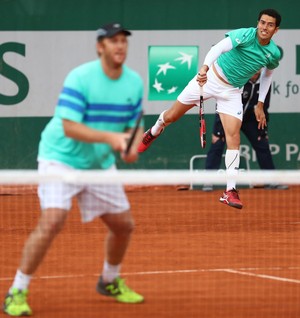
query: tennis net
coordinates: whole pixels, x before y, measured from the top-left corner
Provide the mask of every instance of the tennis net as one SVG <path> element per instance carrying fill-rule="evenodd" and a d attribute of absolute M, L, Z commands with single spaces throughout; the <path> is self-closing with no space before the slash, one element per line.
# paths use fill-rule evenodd
<path fill-rule="evenodd" d="M 0 175 L 0 284 L 3 299 L 12 282 L 19 263 L 24 243 L 38 222 L 40 208 L 37 192 L 38 184 L 50 182 L 80 184 L 108 184 L 123 183 L 135 222 L 135 229 L 121 269 L 122 274 L 129 286 L 145 296 L 145 302 L 140 305 L 116 304 L 115 300 L 96 294 L 95 286 L 101 272 L 104 257 L 103 246 L 107 231 L 105 226 L 97 220 L 87 223 L 81 223 L 78 204 L 75 199 L 64 228 L 53 243 L 43 262 L 33 277 L 28 300 L 36 317 L 69 317 L 73 315 L 80 317 L 168 317 L 220 317 L 225 318 L 270 317 L 298 317 L 300 313 L 300 252 L 300 170 L 260 171 L 241 171 L 237 177 L 239 193 L 244 206 L 241 211 L 219 203 L 227 175 L 221 171 L 152 170 L 129 170 L 110 172 L 91 171 L 70 173 L 59 175 L 44 175 L 28 170 L 1 170 Z M 212 184 L 212 191 L 202 191 L 202 186 Z M 276 187 L 266 187 L 263 185 L 285 185 L 287 189 Z"/>

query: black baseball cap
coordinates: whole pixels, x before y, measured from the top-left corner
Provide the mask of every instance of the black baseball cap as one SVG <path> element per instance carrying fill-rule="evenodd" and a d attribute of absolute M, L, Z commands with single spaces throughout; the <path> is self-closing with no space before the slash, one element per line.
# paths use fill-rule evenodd
<path fill-rule="evenodd" d="M 122 27 L 123 26 L 119 23 L 111 23 L 103 26 L 97 30 L 97 39 L 98 41 L 104 39 L 102 38 L 111 37 L 119 33 L 123 33 L 127 36 L 131 35 L 131 32 Z"/>

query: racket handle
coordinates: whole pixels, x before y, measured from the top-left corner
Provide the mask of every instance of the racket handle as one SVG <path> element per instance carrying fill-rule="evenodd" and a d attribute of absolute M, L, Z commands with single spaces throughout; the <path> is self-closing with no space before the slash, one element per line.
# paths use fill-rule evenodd
<path fill-rule="evenodd" d="M 132 145 L 134 141 L 136 135 L 139 128 L 139 126 L 143 116 L 143 111 L 141 111 L 138 115 L 134 129 L 128 142 L 127 147 L 125 151 L 125 154 L 128 155 L 130 151 Z"/>

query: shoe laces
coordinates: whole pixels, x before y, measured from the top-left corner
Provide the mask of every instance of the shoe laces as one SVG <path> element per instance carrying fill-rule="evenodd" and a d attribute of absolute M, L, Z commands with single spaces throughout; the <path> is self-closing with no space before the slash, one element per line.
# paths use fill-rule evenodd
<path fill-rule="evenodd" d="M 117 278 L 118 290 L 119 288 L 120 293 L 132 292 L 132 291 L 125 283 L 125 279 L 119 278 Z"/>
<path fill-rule="evenodd" d="M 226 192 L 230 192 L 230 194 L 231 194 L 233 198 L 238 199 L 239 199 L 238 191 L 234 188 L 233 188 L 230 190 Z"/>
<path fill-rule="evenodd" d="M 152 135 L 150 129 L 145 135 L 143 139 L 143 143 L 146 145 L 152 141 L 155 137 Z"/>
<path fill-rule="evenodd" d="M 25 291 L 20 290 L 16 293 L 10 294 L 9 296 L 11 300 L 11 302 L 13 302 L 18 305 L 20 305 L 26 302 L 27 296 L 27 292 Z"/>
<path fill-rule="evenodd" d="M 120 278 L 117 278 L 114 282 L 106 286 L 106 289 L 112 293 L 114 295 L 120 294 L 128 292 L 131 292 L 130 288 L 125 284 L 125 280 Z"/>

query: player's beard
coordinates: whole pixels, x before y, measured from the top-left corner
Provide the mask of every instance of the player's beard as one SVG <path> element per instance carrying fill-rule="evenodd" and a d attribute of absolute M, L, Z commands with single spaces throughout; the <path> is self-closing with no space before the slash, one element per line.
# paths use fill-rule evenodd
<path fill-rule="evenodd" d="M 115 53 L 104 57 L 106 62 L 111 68 L 116 69 L 122 68 L 123 63 L 124 63 L 126 58 L 126 54 L 124 53 Z"/>

